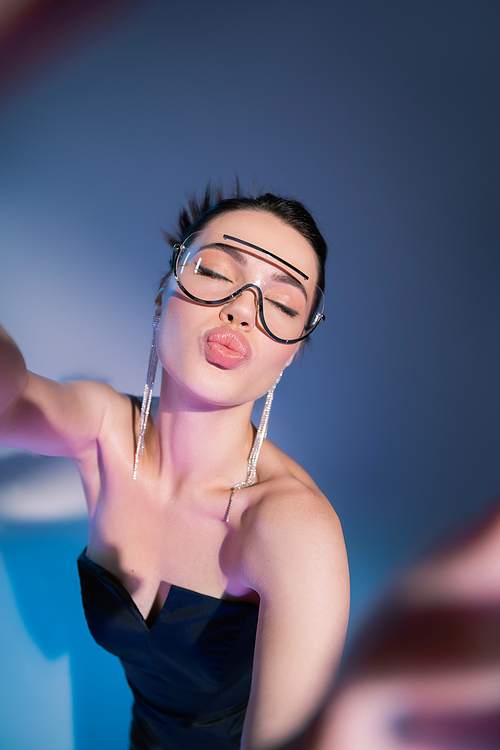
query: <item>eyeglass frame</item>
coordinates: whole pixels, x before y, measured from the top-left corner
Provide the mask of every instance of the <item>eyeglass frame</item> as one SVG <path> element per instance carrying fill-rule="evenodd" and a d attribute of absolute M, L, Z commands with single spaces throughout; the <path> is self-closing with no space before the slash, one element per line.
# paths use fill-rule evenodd
<path fill-rule="evenodd" d="M 295 339 L 283 339 L 272 333 L 265 320 L 263 305 L 264 301 L 263 292 L 259 285 L 252 283 L 246 284 L 228 296 L 217 300 L 210 301 L 199 298 L 190 293 L 183 285 L 178 274 L 178 262 L 185 243 L 194 235 L 190 234 L 182 243 L 174 243 L 171 265 L 174 277 L 181 291 L 190 299 L 198 303 L 209 306 L 217 306 L 227 303 L 239 296 L 248 289 L 255 289 L 257 293 L 257 309 L 260 322 L 264 330 L 270 338 L 279 343 L 288 344 L 294 344 L 306 339 L 325 318 L 324 313 L 316 313 L 311 324 L 308 328 L 306 333 Z M 290 263 L 271 252 L 251 243 L 223 233 L 223 239 L 234 241 L 263 253 L 273 258 L 299 274 L 306 280 L 310 280 L 308 276 Z"/>

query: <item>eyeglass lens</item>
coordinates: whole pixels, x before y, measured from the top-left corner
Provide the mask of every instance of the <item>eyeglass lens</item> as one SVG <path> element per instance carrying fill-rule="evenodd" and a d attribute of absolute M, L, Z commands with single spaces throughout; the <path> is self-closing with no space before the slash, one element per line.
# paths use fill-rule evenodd
<path fill-rule="evenodd" d="M 226 298 L 238 291 L 247 284 L 253 284 L 261 289 L 263 298 L 263 315 L 267 326 L 274 336 L 285 340 L 299 338 L 303 335 L 308 323 L 309 305 L 304 288 L 300 280 L 275 263 L 271 263 L 219 237 L 207 237 L 203 234 L 187 241 L 181 248 L 177 264 L 177 273 L 181 283 L 190 295 L 207 302 L 215 302 Z"/>

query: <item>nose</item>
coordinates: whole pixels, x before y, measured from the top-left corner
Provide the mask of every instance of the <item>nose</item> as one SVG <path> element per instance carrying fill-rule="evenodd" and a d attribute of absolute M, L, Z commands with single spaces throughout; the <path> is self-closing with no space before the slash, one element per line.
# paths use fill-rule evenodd
<path fill-rule="evenodd" d="M 255 292 L 251 289 L 247 289 L 238 296 L 223 306 L 220 311 L 219 316 L 223 322 L 242 328 L 246 331 L 250 331 L 255 327 L 257 310 L 257 298 Z"/>

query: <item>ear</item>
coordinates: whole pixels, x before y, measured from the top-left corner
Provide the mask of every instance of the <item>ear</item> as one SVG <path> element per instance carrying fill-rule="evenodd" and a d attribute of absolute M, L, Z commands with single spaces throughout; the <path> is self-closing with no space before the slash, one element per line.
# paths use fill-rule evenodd
<path fill-rule="evenodd" d="M 162 312 L 163 297 L 163 293 L 165 288 L 164 284 L 159 290 L 155 299 L 155 303 L 156 307 L 155 311 L 155 315 L 160 316 L 161 316 Z"/>
<path fill-rule="evenodd" d="M 291 365 L 296 355 L 301 348 L 302 347 L 302 343 L 298 343 L 300 344 L 295 349 L 287 361 L 285 365 L 284 369 Z"/>

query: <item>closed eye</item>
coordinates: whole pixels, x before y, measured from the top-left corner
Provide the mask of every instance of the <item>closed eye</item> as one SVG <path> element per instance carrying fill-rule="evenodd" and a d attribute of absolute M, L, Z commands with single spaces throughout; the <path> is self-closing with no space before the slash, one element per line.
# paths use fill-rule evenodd
<path fill-rule="evenodd" d="M 277 301 L 267 298 L 265 299 L 279 310 L 288 316 L 293 318 L 298 316 L 299 313 L 295 310 Z"/>
<path fill-rule="evenodd" d="M 223 275 L 216 272 L 211 269 L 201 265 L 197 264 L 194 273 L 218 280 L 231 281 Z"/>

